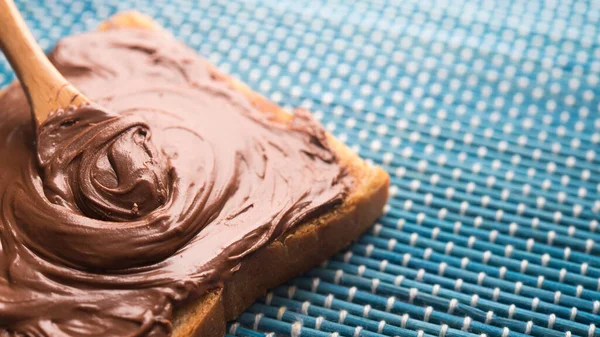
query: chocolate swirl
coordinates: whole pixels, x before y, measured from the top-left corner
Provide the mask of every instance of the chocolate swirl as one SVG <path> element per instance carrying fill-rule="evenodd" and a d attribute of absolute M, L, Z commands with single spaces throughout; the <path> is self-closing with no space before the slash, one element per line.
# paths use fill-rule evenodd
<path fill-rule="evenodd" d="M 43 171 L 43 178 L 46 195 L 51 202 L 80 211 L 87 216 L 97 219 L 115 221 L 128 221 L 147 214 L 165 203 L 169 190 L 168 167 L 152 143 L 149 126 L 137 116 L 120 116 L 112 114 L 94 106 L 85 106 L 57 111 L 39 128 L 37 142 L 39 163 Z"/>
<path fill-rule="evenodd" d="M 62 40 L 51 54 L 52 61 L 65 76 L 99 105 L 57 112 L 33 135 L 25 96 L 18 86 L 10 87 L 0 99 L 0 205 L 0 336 L 165 336 L 171 333 L 173 310 L 192 294 L 198 295 L 222 283 L 236 271 L 245 256 L 276 239 L 298 223 L 341 202 L 351 182 L 331 150 L 323 128 L 302 110 L 289 120 L 275 114 L 258 111 L 248 99 L 231 88 L 196 54 L 164 33 L 135 30 L 120 30 L 100 33 L 90 33 Z M 32 146 L 37 138 L 38 152 Z"/>

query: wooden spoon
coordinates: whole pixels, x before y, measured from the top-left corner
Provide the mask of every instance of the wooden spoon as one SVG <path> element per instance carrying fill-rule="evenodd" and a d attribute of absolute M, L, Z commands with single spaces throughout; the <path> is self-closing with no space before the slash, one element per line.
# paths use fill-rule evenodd
<path fill-rule="evenodd" d="M 45 121 L 49 114 L 59 109 L 64 109 L 71 105 L 79 106 L 90 101 L 64 78 L 50 62 L 31 34 L 17 8 L 12 0 L 0 0 L 0 47 L 14 70 L 24 90 L 31 107 L 32 117 L 36 127 Z"/>

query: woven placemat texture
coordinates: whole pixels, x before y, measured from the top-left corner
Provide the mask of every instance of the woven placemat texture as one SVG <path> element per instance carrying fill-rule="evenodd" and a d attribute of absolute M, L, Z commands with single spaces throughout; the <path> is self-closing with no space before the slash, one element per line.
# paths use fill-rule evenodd
<path fill-rule="evenodd" d="M 155 1 L 149 0 L 65 1 L 22 0 L 18 4 L 43 48 L 50 48 L 60 37 L 95 28 L 99 22 L 117 11 L 134 8 L 148 14 L 219 67 L 286 108 L 301 107 L 311 109 L 328 129 L 366 159 L 383 166 L 392 175 L 391 196 L 385 213 L 365 236 L 323 265 L 267 294 L 230 326 L 231 336 L 262 336 L 266 333 L 296 336 L 365 336 L 442 337 L 487 335 L 500 337 L 535 336 L 600 336 L 600 146 L 600 2 L 571 0 L 439 0 L 341 0 Z M 0 58 L 0 83 L 5 85 L 14 78 L 4 58 Z"/>

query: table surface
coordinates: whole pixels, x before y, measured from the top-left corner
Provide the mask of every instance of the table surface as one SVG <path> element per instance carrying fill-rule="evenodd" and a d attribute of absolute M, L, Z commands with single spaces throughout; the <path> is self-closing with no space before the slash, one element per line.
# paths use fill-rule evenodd
<path fill-rule="evenodd" d="M 600 336 L 600 170 L 599 165 L 600 121 L 600 1 L 377 0 L 335 1 L 274 0 L 223 1 L 88 1 L 24 0 L 18 3 L 37 39 L 47 50 L 62 36 L 92 29 L 116 11 L 134 8 L 148 14 L 219 67 L 286 108 L 302 106 L 313 111 L 327 129 L 368 160 L 383 166 L 391 174 L 391 197 L 384 214 L 366 235 L 322 266 L 286 283 L 259 300 L 228 329 L 234 336 L 262 336 L 267 333 L 296 336 L 376 336 L 441 337 L 464 336 Z M 15 77 L 0 55 L 0 84 L 5 85 Z"/>

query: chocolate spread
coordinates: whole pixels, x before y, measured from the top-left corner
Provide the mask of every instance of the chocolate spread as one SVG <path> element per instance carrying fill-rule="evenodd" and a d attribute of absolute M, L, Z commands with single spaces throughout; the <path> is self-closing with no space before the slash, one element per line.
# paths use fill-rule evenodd
<path fill-rule="evenodd" d="M 330 148 L 323 128 L 303 110 L 287 121 L 256 109 L 248 99 L 215 74 L 203 59 L 165 33 L 128 29 L 83 34 L 61 40 L 49 57 L 61 72 L 95 104 L 57 111 L 34 132 L 25 95 L 19 86 L 11 86 L 0 98 L 0 336 L 168 336 L 172 330 L 173 311 L 186 299 L 223 284 L 239 267 L 245 256 L 276 239 L 298 223 L 341 202 L 351 182 Z"/>

